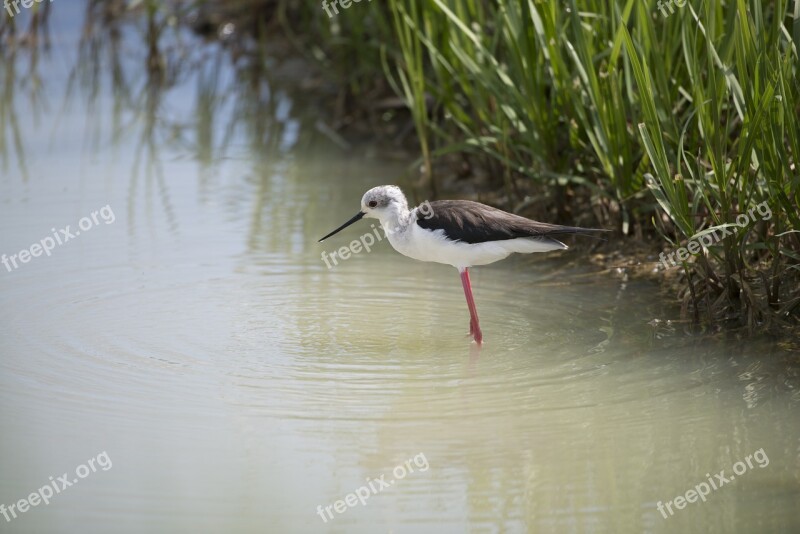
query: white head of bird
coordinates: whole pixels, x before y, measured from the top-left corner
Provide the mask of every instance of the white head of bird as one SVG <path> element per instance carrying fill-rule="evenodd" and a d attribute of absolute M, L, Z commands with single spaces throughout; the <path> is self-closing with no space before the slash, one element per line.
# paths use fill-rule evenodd
<path fill-rule="evenodd" d="M 378 219 L 388 234 L 399 225 L 406 222 L 410 214 L 408 203 L 406 198 L 402 191 L 399 187 L 391 185 L 373 187 L 363 195 L 361 202 L 361 210 L 365 218 L 373 218 Z"/>
<path fill-rule="evenodd" d="M 320 242 L 324 240 L 363 218 L 373 218 L 378 219 L 387 234 L 392 234 L 408 226 L 411 216 L 407 200 L 401 189 L 393 185 L 376 186 L 368 191 L 361 198 L 361 208 L 359 212 L 344 224 L 319 240 Z"/>

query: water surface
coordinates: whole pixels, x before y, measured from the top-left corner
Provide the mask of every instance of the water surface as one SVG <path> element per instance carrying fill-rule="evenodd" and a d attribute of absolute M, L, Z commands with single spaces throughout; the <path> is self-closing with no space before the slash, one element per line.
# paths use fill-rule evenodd
<path fill-rule="evenodd" d="M 788 347 L 763 339 L 736 341 L 691 337 L 679 324 L 656 328 L 649 322 L 676 317 L 657 287 L 619 272 L 600 272 L 576 249 L 544 258 L 516 258 L 472 272 L 485 341 L 480 351 L 468 339 L 468 314 L 457 272 L 446 266 L 418 263 L 396 254 L 385 241 L 329 269 L 320 257 L 371 230 L 366 221 L 319 245 L 317 239 L 354 214 L 365 189 L 388 182 L 408 186 L 407 161 L 385 157 L 368 143 L 345 153 L 316 129 L 316 105 L 268 79 L 261 89 L 216 103 L 202 67 L 151 93 L 136 53 L 122 62 L 147 104 L 126 104 L 119 87 L 102 82 L 94 96 L 69 78 L 76 70 L 78 15 L 53 10 L 53 34 L 59 45 L 37 65 L 46 81 L 36 100 L 19 79 L 13 102 L 21 143 L 4 151 L 0 181 L 0 253 L 14 254 L 105 207 L 114 216 L 12 271 L 0 266 L 0 500 L 8 506 L 105 451 L 112 463 L 9 522 L 0 517 L 2 532 L 797 532 L 800 467 L 800 379 Z M 768 464 L 757 464 L 708 496 L 664 518 L 657 508 L 763 448 Z M 395 483 L 331 519 L 323 509 L 382 476 Z M 197 50 L 203 66 L 225 55 L 212 44 Z M 236 83 L 236 73 L 220 58 L 219 84 Z M 23 53 L 13 60 L 23 72 L 30 60 Z M 415 469 L 400 480 L 396 466 Z M 141 49 L 132 36 L 125 46 Z"/>

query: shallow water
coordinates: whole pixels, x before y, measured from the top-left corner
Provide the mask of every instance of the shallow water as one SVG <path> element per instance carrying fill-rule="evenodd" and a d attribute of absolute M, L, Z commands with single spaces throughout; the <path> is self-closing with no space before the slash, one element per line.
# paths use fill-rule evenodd
<path fill-rule="evenodd" d="M 22 89 L 14 99 L 24 155 L 14 148 L 0 162 L 0 253 L 13 254 L 98 211 L 97 223 L 62 245 L 11 270 L 0 267 L 0 503 L 9 506 L 66 473 L 74 481 L 77 467 L 105 452 L 101 466 L 50 500 L 0 524 L 7 532 L 800 532 L 800 375 L 786 348 L 763 339 L 735 342 L 689 337 L 680 327 L 656 328 L 647 323 L 676 315 L 652 284 L 629 280 L 624 272 L 598 273 L 578 250 L 534 258 L 516 258 L 472 272 L 485 343 L 480 351 L 467 339 L 468 313 L 455 269 L 416 262 L 397 255 L 385 241 L 329 269 L 320 257 L 372 230 L 365 221 L 319 245 L 316 240 L 354 214 L 367 187 L 402 180 L 408 162 L 375 157 L 369 145 L 344 154 L 314 130 L 315 110 L 276 87 L 263 106 L 272 118 L 255 143 L 251 131 L 235 133 L 227 149 L 204 152 L 196 135 L 180 144 L 158 123 L 151 144 L 145 134 L 154 117 L 176 116 L 184 125 L 202 121 L 196 78 L 189 77 L 166 91 L 153 114 L 135 107 L 121 115 L 130 126 L 116 131 L 111 119 L 118 95 L 104 85 L 93 102 L 80 89 L 64 97 L 75 61 L 77 17 L 54 9 L 52 26 L 61 47 L 40 62 L 47 113 Z M 723 470 L 728 479 L 738 461 L 742 475 L 664 518 L 656 504 L 671 501 Z M 363 505 L 334 504 L 362 487 L 370 489 Z M 219 109 L 221 116 L 236 114 L 230 102 Z"/>

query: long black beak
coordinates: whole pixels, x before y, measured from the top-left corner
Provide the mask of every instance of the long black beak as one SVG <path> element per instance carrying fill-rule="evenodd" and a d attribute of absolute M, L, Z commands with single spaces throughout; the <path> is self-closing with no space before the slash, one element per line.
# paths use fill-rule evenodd
<path fill-rule="evenodd" d="M 331 236 L 339 232 L 345 228 L 349 226 L 363 218 L 365 214 L 364 212 L 359 212 L 348 221 L 336 229 L 319 240 L 318 242 L 321 242 Z"/>

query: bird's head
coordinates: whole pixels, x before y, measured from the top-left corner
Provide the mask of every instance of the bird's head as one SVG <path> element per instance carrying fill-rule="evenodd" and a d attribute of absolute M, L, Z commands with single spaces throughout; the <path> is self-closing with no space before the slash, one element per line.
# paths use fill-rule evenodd
<path fill-rule="evenodd" d="M 383 222 L 396 219 L 398 215 L 408 210 L 408 204 L 405 196 L 399 187 L 391 185 L 385 185 L 372 188 L 365 193 L 361 201 L 361 210 L 366 218 L 375 218 Z"/>
<path fill-rule="evenodd" d="M 388 231 L 397 224 L 401 217 L 408 213 L 408 204 L 405 196 L 399 187 L 391 185 L 373 187 L 363 195 L 361 202 L 361 210 L 347 222 L 318 241 L 324 240 L 363 218 L 374 218 L 379 219 L 382 225 Z"/>

